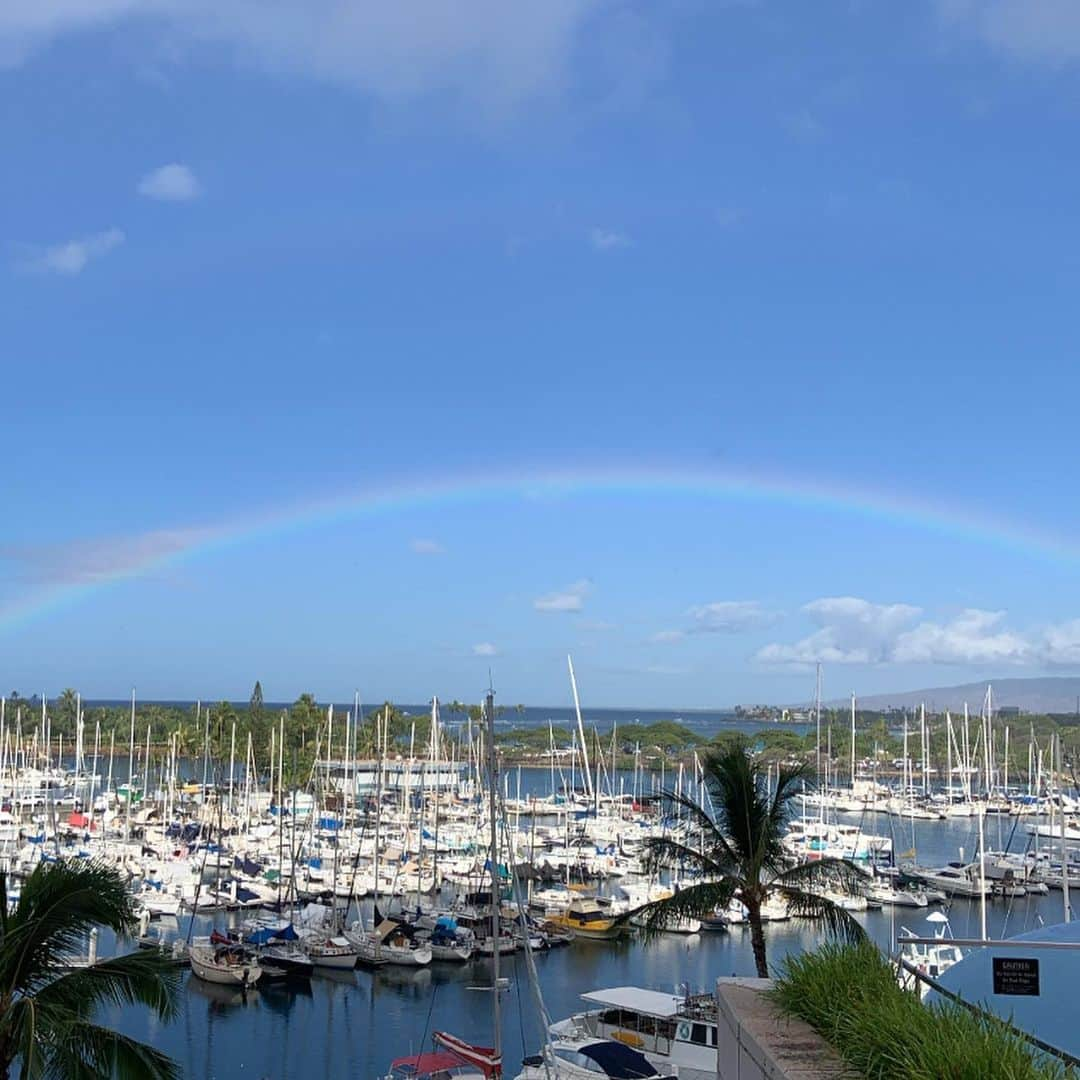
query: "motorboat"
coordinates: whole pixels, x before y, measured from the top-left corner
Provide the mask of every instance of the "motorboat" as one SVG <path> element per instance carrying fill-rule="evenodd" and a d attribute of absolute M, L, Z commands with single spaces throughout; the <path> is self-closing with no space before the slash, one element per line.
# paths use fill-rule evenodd
<path fill-rule="evenodd" d="M 938 889 L 950 896 L 957 896 L 973 898 L 990 894 L 990 882 L 980 881 L 978 864 L 950 863 L 944 867 L 919 869 L 914 872 L 917 877 L 931 887 Z"/>
<path fill-rule="evenodd" d="M 616 1040 L 588 1038 L 555 1039 L 545 1047 L 542 1054 L 526 1058 L 516 1080 L 596 1080 L 603 1077 L 619 1080 L 646 1080 L 659 1079 L 661 1075 L 650 1061 L 639 1051 Z"/>
<path fill-rule="evenodd" d="M 952 935 L 948 917 L 938 910 L 927 915 L 926 920 L 934 929 L 934 944 L 912 943 L 905 944 L 903 938 L 922 937 L 902 926 L 899 938 L 901 963 L 897 963 L 897 978 L 902 988 L 918 993 L 921 999 L 931 990 L 929 984 L 921 980 L 912 972 L 911 968 L 936 981 L 943 973 L 963 959 L 961 948 L 950 940 Z"/>
<path fill-rule="evenodd" d="M 617 938 L 627 932 L 627 926 L 623 921 L 611 914 L 609 909 L 601 905 L 596 898 L 576 897 L 568 906 L 565 912 L 551 917 L 548 921 L 556 926 L 571 930 L 576 937 L 606 940 Z"/>
<path fill-rule="evenodd" d="M 565 1045 L 574 1040 L 595 1040 L 614 1041 L 645 1056 L 653 1068 L 664 1074 L 676 1074 L 683 1080 L 715 1080 L 718 1032 L 715 998 L 710 994 L 684 996 L 631 986 L 624 986 L 592 991 L 581 995 L 588 1009 L 552 1025 L 550 1031 L 555 1046 Z"/>

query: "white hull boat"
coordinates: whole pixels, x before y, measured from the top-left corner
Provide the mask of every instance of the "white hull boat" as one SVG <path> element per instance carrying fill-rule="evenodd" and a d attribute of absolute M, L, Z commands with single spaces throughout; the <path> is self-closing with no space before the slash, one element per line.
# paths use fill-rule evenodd
<path fill-rule="evenodd" d="M 257 961 L 246 956 L 242 950 L 232 946 L 214 946 L 208 938 L 194 940 L 188 952 L 193 974 L 207 982 L 242 989 L 246 989 L 256 984 L 263 973 Z"/>

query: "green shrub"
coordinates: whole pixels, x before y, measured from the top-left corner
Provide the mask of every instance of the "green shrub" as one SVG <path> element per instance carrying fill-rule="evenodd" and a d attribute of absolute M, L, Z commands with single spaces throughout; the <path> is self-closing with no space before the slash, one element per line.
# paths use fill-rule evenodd
<path fill-rule="evenodd" d="M 788 956 L 769 995 L 784 1012 L 802 1018 L 823 1036 L 859 1075 L 879 1080 L 1060 1080 L 1076 1075 L 1056 1060 L 1043 1055 L 997 1018 L 981 1016 L 953 1003 L 922 1004 L 916 995 L 899 988 L 893 967 L 871 943 L 856 945 L 828 944 L 811 953 Z"/>

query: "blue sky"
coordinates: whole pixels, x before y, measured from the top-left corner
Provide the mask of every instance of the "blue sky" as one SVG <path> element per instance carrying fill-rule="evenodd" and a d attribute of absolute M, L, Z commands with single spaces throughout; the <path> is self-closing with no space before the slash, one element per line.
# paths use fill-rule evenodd
<path fill-rule="evenodd" d="M 0 683 L 27 692 L 77 686 L 90 696 L 245 696 L 258 677 L 268 697 L 476 697 L 492 672 L 506 700 L 566 701 L 565 654 L 572 651 L 587 703 L 683 706 L 809 699 L 818 658 L 831 695 L 1080 669 L 1075 335 L 1080 9 L 1050 0 L 913 0 L 912 4 L 560 0 L 541 5 L 218 0 L 17 0 L 0 8 L 0 169 L 5 527 L 0 547 Z M 542 483 L 550 473 L 590 477 L 555 491 Z M 368 492 L 414 492 L 366 511 Z M 732 477 L 763 495 L 722 493 Z"/>

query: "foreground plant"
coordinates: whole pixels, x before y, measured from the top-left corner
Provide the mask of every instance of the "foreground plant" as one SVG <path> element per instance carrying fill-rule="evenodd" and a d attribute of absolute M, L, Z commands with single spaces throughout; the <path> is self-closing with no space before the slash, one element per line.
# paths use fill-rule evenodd
<path fill-rule="evenodd" d="M 80 955 L 90 929 L 103 925 L 120 935 L 136 923 L 133 902 L 116 870 L 95 861 L 40 863 L 24 882 L 16 905 L 9 911 L 7 874 L 0 874 L 0 1080 L 6 1080 L 17 1062 L 21 1078 L 144 1078 L 148 1080 L 172 1080 L 181 1074 L 175 1063 L 161 1051 L 94 1022 L 95 1012 L 105 1004 L 146 1005 L 165 1021 L 176 1015 L 181 975 L 155 950 L 113 958 L 82 968 L 70 968 L 71 961 Z"/>
<path fill-rule="evenodd" d="M 787 956 L 769 994 L 782 1010 L 806 1021 L 834 1047 L 858 1075 L 881 1080 L 923 1080 L 952 1077 L 976 1080 L 1060 1080 L 1071 1075 L 1061 1064 L 1036 1052 L 1000 1018 L 976 1014 L 949 1002 L 923 1005 L 917 995 L 900 989 L 893 967 L 871 943 L 854 946 L 827 944 L 812 953 Z"/>
<path fill-rule="evenodd" d="M 727 749 L 706 755 L 703 768 L 704 784 L 708 794 L 707 807 L 686 796 L 665 792 L 665 802 L 684 811 L 697 834 L 689 844 L 667 837 L 645 839 L 647 869 L 651 872 L 675 866 L 704 880 L 647 907 L 646 928 L 656 930 L 681 917 L 699 918 L 726 909 L 736 893 L 746 909 L 757 973 L 761 978 L 769 975 L 761 909 L 771 895 L 784 899 L 792 916 L 820 920 L 830 933 L 850 941 L 862 941 L 866 935 L 860 924 L 843 908 L 820 893 L 821 889 L 832 888 L 853 894 L 859 890 L 862 878 L 858 871 L 843 859 L 827 858 L 788 868 L 781 842 L 790 813 L 791 803 L 805 783 L 805 766 L 779 769 L 774 790 L 770 793 L 767 774 L 744 745 L 736 744 Z"/>

